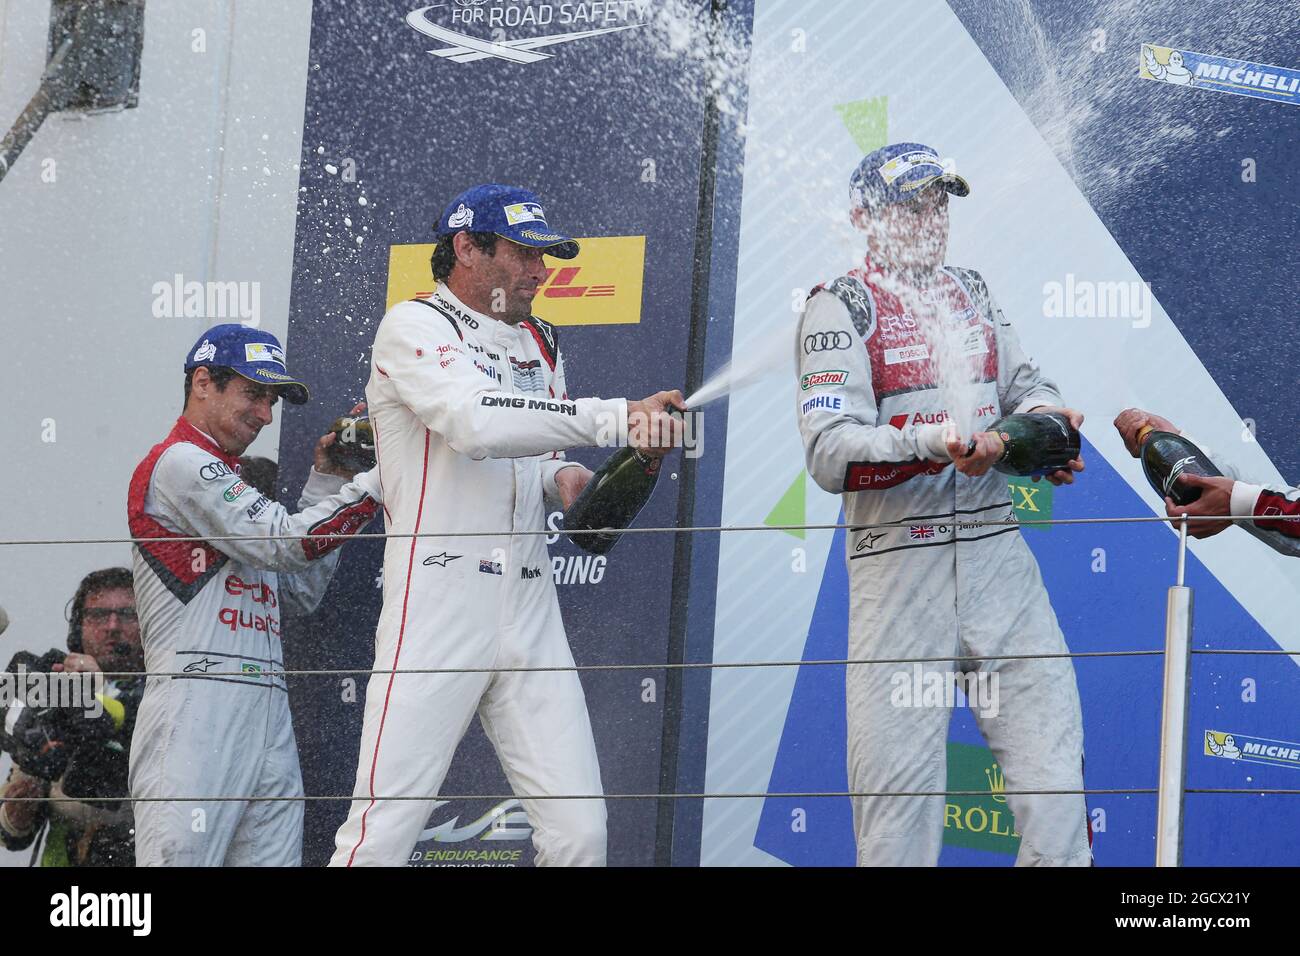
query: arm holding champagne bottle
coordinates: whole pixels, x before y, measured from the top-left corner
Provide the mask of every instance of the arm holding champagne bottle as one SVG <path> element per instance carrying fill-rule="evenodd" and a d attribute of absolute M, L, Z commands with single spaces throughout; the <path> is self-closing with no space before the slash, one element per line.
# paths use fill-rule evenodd
<path fill-rule="evenodd" d="M 1300 557 L 1300 520 L 1282 520 L 1287 516 L 1300 519 L 1300 489 L 1277 485 L 1263 485 L 1242 481 L 1238 470 L 1230 463 L 1202 445 L 1203 452 L 1224 475 L 1220 476 L 1182 475 L 1179 480 L 1182 484 L 1201 489 L 1199 497 L 1188 505 L 1179 505 L 1170 496 L 1165 498 L 1166 512 L 1169 517 L 1221 518 L 1188 522 L 1188 534 L 1196 538 L 1209 538 L 1236 523 L 1280 553 Z M 1114 423 L 1131 455 L 1139 457 L 1144 439 L 1152 429 L 1176 435 L 1183 434 L 1173 423 L 1151 412 L 1131 407 L 1121 412 Z M 1254 521 L 1232 522 L 1227 517 L 1254 517 Z"/>

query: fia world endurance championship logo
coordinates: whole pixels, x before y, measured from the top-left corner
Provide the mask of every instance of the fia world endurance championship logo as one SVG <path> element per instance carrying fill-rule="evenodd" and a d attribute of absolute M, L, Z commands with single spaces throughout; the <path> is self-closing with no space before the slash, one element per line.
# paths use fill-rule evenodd
<path fill-rule="evenodd" d="M 554 54 L 538 52 L 540 48 L 636 28 L 645 24 L 651 0 L 586 0 L 582 2 L 526 3 L 519 0 L 457 0 L 453 3 L 427 5 L 411 11 L 405 21 L 412 29 L 448 45 L 427 52 L 456 63 L 469 63 L 491 57 L 522 65 L 552 58 Z M 506 31 L 545 29 L 549 27 L 567 27 L 565 31 L 525 37 L 510 37 Z"/>

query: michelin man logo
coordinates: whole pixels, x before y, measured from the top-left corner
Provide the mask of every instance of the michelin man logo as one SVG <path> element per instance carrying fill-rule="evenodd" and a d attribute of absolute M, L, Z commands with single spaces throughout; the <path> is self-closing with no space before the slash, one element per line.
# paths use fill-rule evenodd
<path fill-rule="evenodd" d="M 1237 759 L 1241 757 L 1241 749 L 1237 746 L 1233 734 L 1222 734 L 1212 731 L 1207 731 L 1205 741 L 1207 754 L 1228 759 Z"/>
<path fill-rule="evenodd" d="M 473 210 L 467 208 L 465 204 L 461 203 L 455 213 L 450 216 L 448 222 L 449 228 L 456 229 L 472 227 L 474 216 Z"/>
<path fill-rule="evenodd" d="M 193 357 L 193 362 L 201 362 L 213 359 L 216 355 L 216 347 L 206 339 L 204 341 L 196 351 Z"/>
<path fill-rule="evenodd" d="M 1194 78 L 1192 74 L 1184 65 L 1183 54 L 1176 50 L 1170 51 L 1165 65 L 1159 62 L 1152 47 L 1144 45 L 1142 49 L 1146 69 L 1152 78 L 1177 85 L 1194 85 Z"/>

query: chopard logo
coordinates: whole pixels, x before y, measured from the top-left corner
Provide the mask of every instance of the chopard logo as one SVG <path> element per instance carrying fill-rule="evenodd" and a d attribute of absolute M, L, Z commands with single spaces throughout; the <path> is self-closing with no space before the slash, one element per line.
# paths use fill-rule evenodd
<path fill-rule="evenodd" d="M 432 55 L 458 63 L 468 63 L 491 58 L 519 64 L 533 63 L 552 58 L 554 54 L 537 52 L 539 48 L 631 29 L 644 25 L 644 20 L 588 29 L 582 27 L 645 16 L 649 9 L 649 0 L 588 0 L 571 3 L 536 3 L 526 4 L 498 2 L 488 6 L 486 0 L 457 0 L 454 5 L 430 4 L 411 11 L 406 17 L 407 26 L 447 46 L 427 51 Z M 577 28 L 564 32 L 509 39 L 504 38 L 506 28 L 543 28 L 553 24 Z M 429 11 L 439 11 L 435 16 L 451 25 L 435 22 L 429 16 Z M 467 28 L 490 35 L 490 39 L 463 31 Z"/>

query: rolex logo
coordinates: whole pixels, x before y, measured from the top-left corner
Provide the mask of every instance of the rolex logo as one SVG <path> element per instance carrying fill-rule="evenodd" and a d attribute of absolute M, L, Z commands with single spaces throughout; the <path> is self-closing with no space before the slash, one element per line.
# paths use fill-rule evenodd
<path fill-rule="evenodd" d="M 993 799 L 998 802 L 1002 803 L 1006 803 L 1006 797 L 1003 795 L 1006 788 L 1004 775 L 996 762 L 990 768 L 986 768 L 984 772 L 989 784 L 989 789 Z"/>

